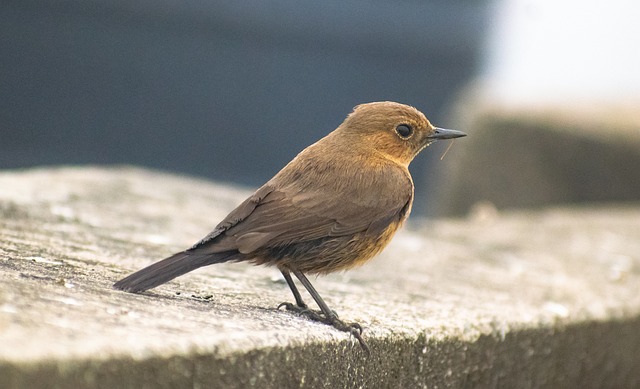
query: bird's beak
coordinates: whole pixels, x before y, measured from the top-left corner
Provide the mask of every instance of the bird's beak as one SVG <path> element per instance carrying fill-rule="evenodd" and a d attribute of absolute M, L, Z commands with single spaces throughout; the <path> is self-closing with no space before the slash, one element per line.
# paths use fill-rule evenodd
<path fill-rule="evenodd" d="M 431 140 L 437 140 L 452 139 L 466 136 L 467 134 L 463 132 L 455 130 L 446 129 L 435 127 L 433 134 L 429 135 L 427 138 Z"/>

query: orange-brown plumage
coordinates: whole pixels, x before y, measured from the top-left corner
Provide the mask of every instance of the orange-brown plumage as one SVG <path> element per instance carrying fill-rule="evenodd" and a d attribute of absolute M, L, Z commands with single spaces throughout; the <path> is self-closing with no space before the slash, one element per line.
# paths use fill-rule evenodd
<path fill-rule="evenodd" d="M 306 314 L 313 319 L 325 322 L 339 329 L 353 333 L 364 346 L 364 341 L 352 330 L 360 326 L 343 324 L 326 306 L 303 274 L 323 274 L 348 269 L 366 262 L 384 248 L 409 215 L 413 200 L 413 182 L 407 166 L 421 150 L 435 140 L 465 136 L 460 132 L 433 127 L 423 114 L 413 107 L 393 102 L 377 102 L 357 106 L 337 129 L 304 150 L 271 179 L 221 221 L 211 233 L 191 248 L 141 270 L 116 283 L 115 288 L 135 292 L 150 289 L 198 267 L 228 261 L 243 261 L 279 267 L 292 290 L 298 305 L 287 305 L 288 309 L 308 311 L 289 274 L 293 272 L 307 288 L 321 308 L 322 315 Z"/>

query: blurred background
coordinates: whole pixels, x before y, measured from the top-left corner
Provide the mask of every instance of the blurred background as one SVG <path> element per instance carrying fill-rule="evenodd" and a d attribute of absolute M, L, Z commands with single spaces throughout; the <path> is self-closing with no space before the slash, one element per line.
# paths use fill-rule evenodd
<path fill-rule="evenodd" d="M 0 120 L 0 169 L 55 164 L 134 164 L 253 186 L 263 184 L 301 150 L 336 128 L 356 104 L 389 99 L 413 105 L 424 111 L 434 123 L 446 128 L 445 108 L 477 70 L 487 22 L 487 3 L 461 0 L 415 1 L 245 1 L 187 0 L 135 1 L 106 0 L 58 1 L 2 1 L 0 16 L 0 52 L 2 58 Z M 425 170 L 436 153 L 427 153 L 411 167 L 420 186 L 425 187 Z"/>
<path fill-rule="evenodd" d="M 211 0 L 158 0 L 154 1 L 90 0 L 79 1 L 5 0 L 0 5 L 0 169 L 65 164 L 133 164 L 255 187 L 265 182 L 302 149 L 334 129 L 358 103 L 391 99 L 418 107 L 438 126 L 465 130 L 470 136 L 456 142 L 441 162 L 447 142 L 432 146 L 410 166 L 416 182 L 415 212 L 425 215 L 465 214 L 477 203 L 489 203 L 498 208 L 528 207 L 576 201 L 640 200 L 638 101 L 640 95 L 638 6 L 629 0 L 613 0 L 602 6 L 573 0 L 525 1 L 418 0 L 378 1 L 350 0 L 314 2 L 294 0 L 226 2 Z M 624 134 L 619 143 L 606 126 L 612 116 L 618 119 L 616 125 Z M 576 197 L 572 191 L 580 194 L 600 188 L 597 196 Z M 604 156 L 610 165 L 600 166 L 597 155 Z M 561 156 L 564 166 L 549 156 Z M 594 179 L 593 170 L 603 170 Z"/>

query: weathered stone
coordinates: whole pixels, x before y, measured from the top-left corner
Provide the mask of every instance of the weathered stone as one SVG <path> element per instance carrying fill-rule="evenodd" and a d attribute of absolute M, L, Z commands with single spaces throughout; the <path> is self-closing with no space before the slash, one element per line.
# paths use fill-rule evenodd
<path fill-rule="evenodd" d="M 329 305 L 346 320 L 361 322 L 373 353 L 367 358 L 354 339 L 333 329 L 276 309 L 279 302 L 292 300 L 289 291 L 276 270 L 236 263 L 204 268 L 139 296 L 110 289 L 114 280 L 196 242 L 250 192 L 179 176 L 124 167 L 120 168 L 56 168 L 0 173 L 0 387 L 18 388 L 121 387 L 410 387 L 625 388 L 640 387 L 640 206 L 551 209 L 537 212 L 499 213 L 487 208 L 467 219 L 418 221 L 403 230 L 379 257 L 359 270 L 318 278 L 314 283 Z"/>
<path fill-rule="evenodd" d="M 589 106 L 568 104 L 551 107 L 508 107 L 479 96 L 470 95 L 460 106 L 454 117 L 459 121 L 456 126 L 468 132 L 469 136 L 452 147 L 451 155 L 440 164 L 440 179 L 431 198 L 433 213 L 441 215 L 463 215 L 476 204 L 487 201 L 500 209 L 528 208 L 534 209 L 552 205 L 614 201 L 640 201 L 640 116 L 637 104 L 605 106 Z"/>

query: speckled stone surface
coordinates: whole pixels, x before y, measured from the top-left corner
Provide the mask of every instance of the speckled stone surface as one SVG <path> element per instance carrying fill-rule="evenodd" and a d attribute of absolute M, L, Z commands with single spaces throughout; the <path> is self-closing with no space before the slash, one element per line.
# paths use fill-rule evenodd
<path fill-rule="evenodd" d="M 398 234 L 383 253 L 360 269 L 311 280 L 325 300 L 344 320 L 361 322 L 373 353 L 368 358 L 350 336 L 276 308 L 280 302 L 293 300 L 277 270 L 243 264 L 223 264 L 201 269 L 139 296 L 110 289 L 114 281 L 199 240 L 250 192 L 220 184 L 128 167 L 104 168 L 82 167 L 0 172 L 0 375 L 3 388 L 132 387 L 404 387 L 453 388 L 458 387 L 579 388 L 640 387 L 640 205 L 612 205 L 501 214 L 486 205 L 464 219 L 414 220 Z"/>

